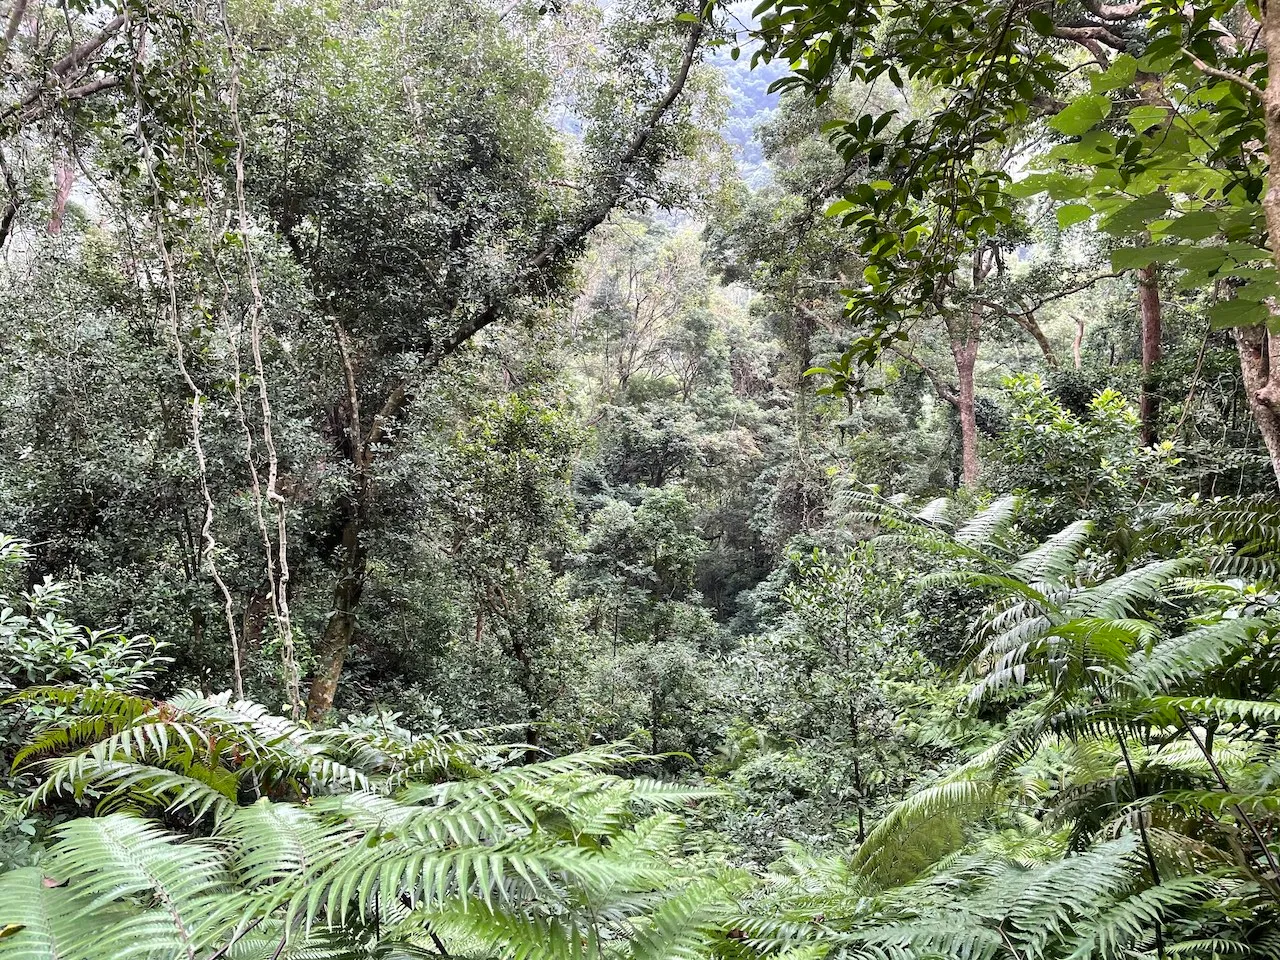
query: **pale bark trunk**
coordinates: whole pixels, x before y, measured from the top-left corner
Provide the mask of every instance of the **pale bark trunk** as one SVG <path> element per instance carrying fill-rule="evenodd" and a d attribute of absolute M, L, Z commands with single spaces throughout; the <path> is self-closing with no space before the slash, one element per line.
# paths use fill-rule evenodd
<path fill-rule="evenodd" d="M 367 552 L 362 540 L 363 528 L 362 511 L 354 505 L 342 529 L 342 559 L 338 579 L 334 589 L 333 608 L 323 634 L 315 649 L 315 664 L 307 701 L 307 720 L 314 724 L 322 721 L 332 707 L 347 653 L 354 637 L 357 619 L 356 611 L 364 590 L 367 574 Z"/>
<path fill-rule="evenodd" d="M 1270 370 L 1275 364 L 1267 345 L 1268 336 L 1264 326 L 1234 327 L 1233 332 L 1239 355 L 1245 391 L 1251 412 L 1267 450 L 1273 470 L 1280 486 L 1280 411 L 1262 399 L 1270 381 Z"/>
<path fill-rule="evenodd" d="M 1273 470 L 1280 485 L 1280 364 L 1273 348 L 1278 346 L 1275 335 L 1268 336 L 1262 327 L 1235 331 L 1250 408 L 1267 448 Z M 1261 5 L 1262 31 L 1266 47 L 1269 83 L 1263 92 L 1264 119 L 1267 137 L 1267 151 L 1271 166 L 1263 205 L 1273 260 L 1280 270 L 1280 176 L 1276 176 L 1276 164 L 1280 162 L 1280 3 Z"/>
<path fill-rule="evenodd" d="M 962 343 L 953 344 L 953 354 L 957 368 L 958 380 L 957 401 L 956 406 L 960 423 L 962 451 L 962 478 L 964 486 L 972 488 L 977 485 L 980 472 L 980 463 L 978 453 L 974 372 L 978 344 L 975 338 Z"/>
<path fill-rule="evenodd" d="M 66 205 L 76 182 L 76 169 L 64 155 L 58 159 L 54 174 L 54 193 L 51 217 L 46 228 L 46 232 L 51 235 L 60 235 L 63 225 Z"/>
<path fill-rule="evenodd" d="M 1154 446 L 1158 439 L 1159 400 L 1154 388 L 1155 368 L 1161 358 L 1162 316 L 1158 269 L 1154 263 L 1139 270 L 1139 298 L 1141 333 L 1141 382 L 1139 406 L 1139 415 L 1141 427 L 1141 442 L 1144 447 Z"/>

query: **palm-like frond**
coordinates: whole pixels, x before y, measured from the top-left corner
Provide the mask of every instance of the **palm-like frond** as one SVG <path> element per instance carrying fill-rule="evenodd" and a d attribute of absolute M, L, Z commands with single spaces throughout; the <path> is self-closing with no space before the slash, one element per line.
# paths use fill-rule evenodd
<path fill-rule="evenodd" d="M 488 772 L 470 763 L 483 737 L 437 734 L 425 746 L 399 735 L 316 733 L 252 705 L 186 695 L 166 703 L 133 700 L 101 722 L 77 715 L 60 726 L 64 736 L 42 735 L 35 754 L 50 773 L 32 803 L 61 792 L 97 797 L 97 806 L 165 811 L 213 824 L 213 837 L 201 840 L 174 834 L 124 812 L 70 822 L 59 834 L 47 869 L 60 885 L 46 886 L 27 873 L 6 882 L 0 915 L 20 917 L 10 937 L 0 938 L 0 954 L 47 957 L 255 955 L 373 957 L 408 956 L 438 953 L 438 929 L 523 956 L 599 955 L 605 942 L 635 942 L 637 956 L 690 956 L 713 938 L 712 915 L 724 905 L 732 883 L 682 874 L 670 865 L 682 835 L 674 811 L 712 795 L 711 791 L 613 774 L 643 756 L 625 744 Z M 304 804 L 266 796 L 268 788 L 283 785 L 301 788 Z M 429 770 L 430 782 L 413 782 L 405 769 Z M 57 758 L 47 753 L 69 743 L 73 752 Z M 309 797 L 316 785 L 328 787 L 328 795 Z M 351 765 L 359 759 L 375 768 L 366 772 Z"/>

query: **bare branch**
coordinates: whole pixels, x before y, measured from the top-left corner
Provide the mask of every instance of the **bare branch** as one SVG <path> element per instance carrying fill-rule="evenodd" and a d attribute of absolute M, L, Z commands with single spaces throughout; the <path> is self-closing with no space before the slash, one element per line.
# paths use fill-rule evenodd
<path fill-rule="evenodd" d="M 1264 101 L 1264 95 L 1263 90 L 1244 75 L 1212 66 L 1201 59 L 1184 47 L 1180 50 L 1201 72 L 1209 76 L 1234 83 L 1251 93 L 1260 101 Z"/>
<path fill-rule="evenodd" d="M 1103 25 L 1063 25 L 1054 27 L 1053 35 L 1058 38 L 1070 40 L 1088 48 L 1091 42 L 1107 46 L 1118 52 L 1124 52 L 1128 47 L 1128 42 Z"/>
<path fill-rule="evenodd" d="M 1121 22 L 1137 18 L 1142 12 L 1142 4 L 1138 2 L 1119 4 L 1110 4 L 1102 3 L 1097 0 L 1085 0 L 1084 5 L 1092 14 L 1100 19 L 1110 22 Z"/>

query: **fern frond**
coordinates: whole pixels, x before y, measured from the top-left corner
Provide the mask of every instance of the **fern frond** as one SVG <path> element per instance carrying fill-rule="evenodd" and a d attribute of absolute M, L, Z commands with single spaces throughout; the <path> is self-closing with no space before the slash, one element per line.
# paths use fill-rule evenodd
<path fill-rule="evenodd" d="M 1006 496 L 995 501 L 963 525 L 955 534 L 955 541 L 969 547 L 1004 546 L 1004 539 L 1015 522 L 1019 505 L 1018 497 Z"/>
<path fill-rule="evenodd" d="M 971 816 L 986 810 L 994 800 L 995 792 L 991 784 L 982 780 L 968 778 L 949 780 L 921 790 L 895 805 L 889 813 L 870 833 L 854 855 L 853 866 L 873 876 L 886 870 L 892 865 L 895 851 L 909 835 L 931 821 L 941 816 Z"/>
<path fill-rule="evenodd" d="M 1253 644 L 1261 632 L 1273 626 L 1268 618 L 1253 617 L 1223 619 L 1183 634 L 1155 641 L 1150 650 L 1136 654 L 1125 682 L 1140 694 L 1154 694 L 1184 684 L 1232 662 L 1233 658 Z"/>
<path fill-rule="evenodd" d="M 0 942 L 0 955 L 7 960 L 51 960 L 55 958 L 84 956 L 81 947 L 87 932 L 83 919 L 88 912 L 89 902 L 59 883 L 48 879 L 42 870 L 31 866 L 0 874 L 0 926 L 7 928 L 8 933 Z"/>
<path fill-rule="evenodd" d="M 1182 876 L 1165 879 L 1160 883 L 1123 899 L 1097 917 L 1087 920 L 1070 949 L 1070 960 L 1086 960 L 1094 956 L 1122 956 L 1125 950 L 1135 943 L 1149 938 L 1153 929 L 1166 920 L 1170 913 L 1190 906 L 1206 898 L 1215 886 L 1215 878 L 1208 876 Z"/>
<path fill-rule="evenodd" d="M 75 820 L 59 830 L 59 843 L 49 868 L 79 896 L 92 898 L 95 907 L 111 903 L 143 902 L 146 908 L 96 934 L 95 948 L 112 957 L 144 956 L 196 957 L 221 931 L 230 885 L 219 852 L 210 845 L 177 837 L 139 819 L 123 815 Z"/>
<path fill-rule="evenodd" d="M 1050 537 L 1039 546 L 1021 556 L 1008 570 L 1009 577 L 1029 583 L 1062 582 L 1073 572 L 1085 547 L 1094 534 L 1095 526 L 1091 520 L 1083 519 L 1074 522 Z"/>
<path fill-rule="evenodd" d="M 1175 580 L 1186 577 L 1203 564 L 1197 558 L 1177 557 L 1168 559 L 1156 560 L 1142 566 L 1133 568 L 1113 578 L 1104 581 L 1074 596 L 1067 604 L 1065 614 L 1072 618 L 1091 618 L 1101 620 L 1115 620 L 1132 616 L 1140 606 L 1154 601 L 1162 589 Z"/>

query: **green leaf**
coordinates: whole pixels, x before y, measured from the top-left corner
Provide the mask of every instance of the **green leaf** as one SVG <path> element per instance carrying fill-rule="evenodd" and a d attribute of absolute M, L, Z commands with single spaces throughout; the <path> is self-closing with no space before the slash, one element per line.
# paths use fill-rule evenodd
<path fill-rule="evenodd" d="M 1017 198 L 1026 199 L 1046 192 L 1054 200 L 1071 200 L 1083 197 L 1087 194 L 1087 186 L 1082 180 L 1059 173 L 1035 173 L 1005 187 L 1005 192 Z"/>
<path fill-rule="evenodd" d="M 1095 94 L 1079 97 L 1049 121 L 1049 127 L 1068 136 L 1080 136 L 1098 124 L 1110 114 L 1113 105 L 1107 97 Z"/>
<path fill-rule="evenodd" d="M 1140 105 L 1130 110 L 1127 117 L 1127 122 L 1137 133 L 1141 133 L 1153 126 L 1164 121 L 1168 115 L 1168 110 L 1161 107 L 1149 105 Z"/>
<path fill-rule="evenodd" d="M 1179 267 L 1185 270 L 1198 272 L 1208 276 L 1220 270 L 1227 258 L 1227 251 L 1220 247 L 1184 247 L 1184 252 L 1178 260 Z"/>
<path fill-rule="evenodd" d="M 1058 208 L 1056 215 L 1060 229 L 1067 229 L 1076 224 L 1089 220 L 1094 214 L 1093 208 L 1085 204 L 1073 203 Z"/>
<path fill-rule="evenodd" d="M 1118 248 L 1111 251 L 1112 270 L 1117 272 L 1144 267 L 1153 263 L 1165 263 L 1178 261 L 1184 254 L 1184 248 L 1173 246 L 1142 246 Z"/>
<path fill-rule="evenodd" d="M 1103 73 L 1095 74 L 1090 77 L 1090 84 L 1093 92 L 1097 94 L 1126 87 L 1132 84 L 1136 76 L 1138 61 L 1129 54 L 1122 54 L 1114 60 L 1109 68 Z"/>
<path fill-rule="evenodd" d="M 1161 217 L 1170 208 L 1171 203 L 1166 193 L 1158 192 L 1139 197 L 1125 204 L 1114 211 L 1101 222 L 1100 227 L 1105 232 L 1116 235 L 1137 231 L 1145 232 L 1149 223 Z"/>
<path fill-rule="evenodd" d="M 1237 299 L 1218 302 L 1209 308 L 1208 315 L 1213 329 L 1219 329 L 1257 324 L 1265 322 L 1269 314 L 1267 306 L 1261 303 Z"/>
<path fill-rule="evenodd" d="M 1043 37 L 1052 37 L 1054 32 L 1054 23 L 1051 17 L 1042 11 L 1036 10 L 1030 10 L 1027 15 L 1028 20 L 1036 33 Z"/>
<path fill-rule="evenodd" d="M 1221 229 L 1218 217 L 1214 212 L 1207 210 L 1199 210 L 1186 213 L 1171 222 L 1160 231 L 1161 235 L 1192 240 L 1203 240 L 1217 235 Z"/>

